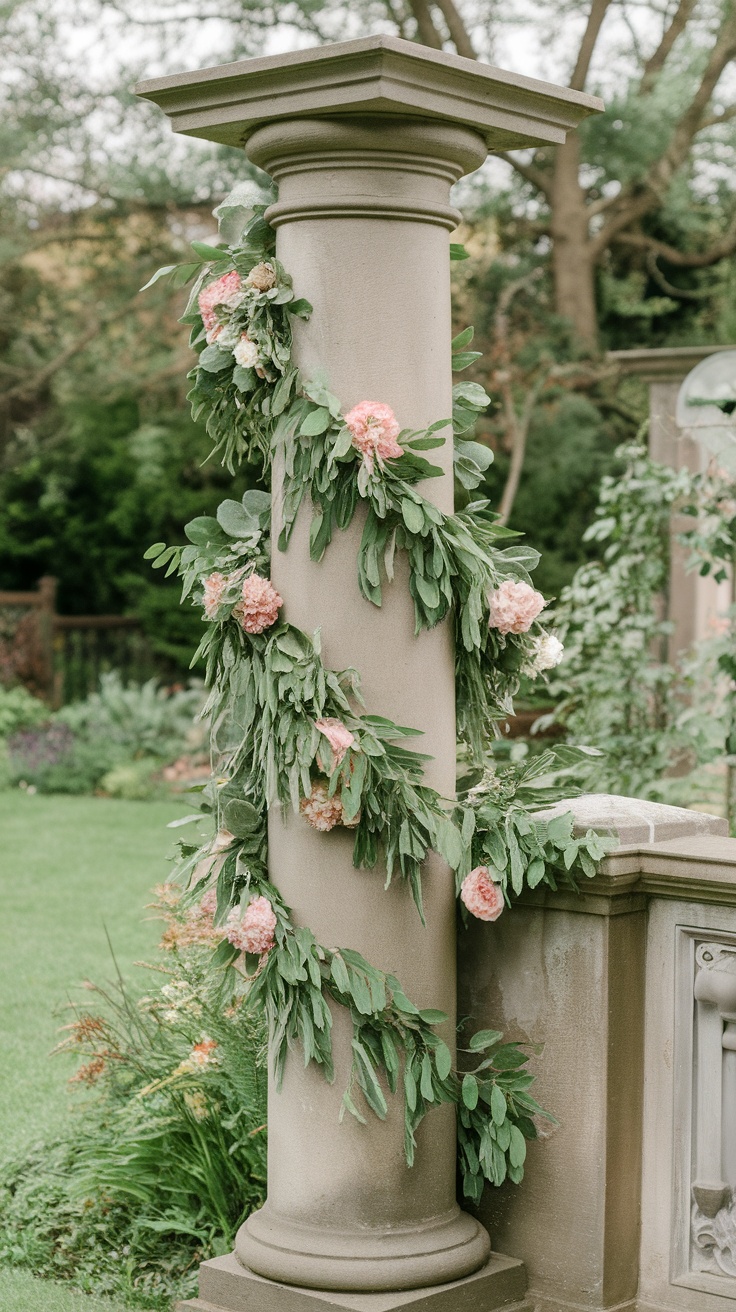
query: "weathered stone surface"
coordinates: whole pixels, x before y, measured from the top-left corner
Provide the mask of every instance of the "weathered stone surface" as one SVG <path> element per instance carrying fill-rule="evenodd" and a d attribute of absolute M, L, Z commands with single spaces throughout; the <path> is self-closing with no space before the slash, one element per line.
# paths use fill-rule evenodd
<path fill-rule="evenodd" d="M 366 1294 L 327 1292 L 282 1285 L 244 1271 L 232 1255 L 204 1263 L 200 1271 L 200 1298 L 178 1305 L 182 1312 L 496 1312 L 533 1312 L 533 1305 L 525 1299 L 526 1279 L 523 1264 L 518 1260 L 493 1254 L 481 1270 L 461 1281 L 423 1289 L 398 1292 Z"/>

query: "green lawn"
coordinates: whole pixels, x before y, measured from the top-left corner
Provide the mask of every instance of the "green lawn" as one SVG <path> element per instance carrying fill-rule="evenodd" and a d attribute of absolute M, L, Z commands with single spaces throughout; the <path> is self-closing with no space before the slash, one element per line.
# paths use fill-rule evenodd
<path fill-rule="evenodd" d="M 165 824 L 184 812 L 181 802 L 136 803 L 84 797 L 43 796 L 4 791 L 0 793 L 0 1039 L 3 1055 L 0 1083 L 0 1154 L 35 1137 L 52 1133 L 65 1122 L 70 1101 L 67 1079 L 73 1067 L 69 1057 L 48 1057 L 65 1019 L 62 1008 L 87 977 L 98 982 L 111 978 L 114 969 L 106 937 L 106 929 L 122 971 L 127 972 L 135 960 L 147 957 L 156 942 L 159 928 L 144 909 L 152 887 L 166 878 L 174 837 Z M 118 1305 L 73 1293 L 66 1288 L 6 1269 L 0 1272 L 0 1312 L 118 1312 Z"/>

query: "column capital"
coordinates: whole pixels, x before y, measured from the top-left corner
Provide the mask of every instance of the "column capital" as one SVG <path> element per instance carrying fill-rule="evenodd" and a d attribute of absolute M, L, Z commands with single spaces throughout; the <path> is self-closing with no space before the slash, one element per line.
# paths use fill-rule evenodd
<path fill-rule="evenodd" d="M 255 130 L 265 124 L 286 119 L 358 114 L 436 119 L 468 128 L 481 135 L 489 152 L 547 143 L 560 145 L 585 116 L 604 109 L 600 98 L 386 35 L 377 35 L 305 50 L 247 60 L 145 81 L 136 86 L 137 94 L 158 104 L 168 115 L 176 132 L 242 148 Z"/>

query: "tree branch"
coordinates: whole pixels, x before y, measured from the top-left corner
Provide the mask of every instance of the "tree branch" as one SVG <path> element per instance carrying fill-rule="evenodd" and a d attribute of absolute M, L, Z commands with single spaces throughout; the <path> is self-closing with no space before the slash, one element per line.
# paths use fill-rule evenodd
<path fill-rule="evenodd" d="M 704 268 L 709 267 L 736 252 L 736 217 L 724 235 L 704 252 L 683 252 L 672 246 L 642 233 L 621 233 L 615 239 L 617 243 L 644 248 L 676 267 L 687 268 Z"/>
<path fill-rule="evenodd" d="M 435 0 L 445 19 L 450 36 L 458 54 L 471 59 L 478 59 L 466 28 L 453 0 Z"/>
<path fill-rule="evenodd" d="M 656 251 L 650 250 L 646 261 L 648 272 L 657 284 L 668 296 L 683 300 L 696 301 L 706 299 L 712 295 L 712 289 L 698 290 L 691 290 L 681 289 L 670 283 L 658 266 L 658 257 Z"/>
<path fill-rule="evenodd" d="M 544 194 L 549 200 L 552 192 L 552 180 L 532 165 L 524 163 L 506 151 L 496 151 L 495 155 L 506 162 L 521 176 Z"/>
<path fill-rule="evenodd" d="M 584 90 L 592 57 L 601 27 L 612 0 L 593 0 L 574 69 L 569 85 L 571 89 L 580 91 Z"/>
<path fill-rule="evenodd" d="M 442 41 L 432 19 L 427 0 L 409 0 L 410 7 L 417 24 L 417 34 L 420 42 L 425 45 L 437 49 L 442 49 Z"/>
<path fill-rule="evenodd" d="M 664 31 L 659 45 L 651 57 L 645 63 L 639 86 L 639 93 L 643 94 L 651 90 L 663 67 L 675 42 L 686 26 L 688 21 L 695 6 L 696 0 L 680 0 L 669 26 Z"/>
<path fill-rule="evenodd" d="M 20 381 L 1 395 L 4 402 L 15 400 L 30 400 L 44 387 L 46 383 L 76 355 L 80 353 L 106 327 L 115 321 L 127 316 L 130 312 L 130 305 L 126 304 L 114 313 L 96 321 L 62 351 L 35 374 Z"/>
<path fill-rule="evenodd" d="M 619 208 L 597 234 L 590 241 L 589 250 L 594 259 L 598 259 L 616 237 L 659 204 L 674 175 L 686 159 L 693 140 L 700 128 L 716 86 L 725 68 L 736 55 L 736 17 L 731 10 L 724 22 L 706 65 L 700 82 L 690 102 L 675 125 L 668 147 L 657 163 L 652 167 L 646 180 L 635 184 L 636 188 L 618 194 Z"/>
<path fill-rule="evenodd" d="M 732 120 L 736 117 L 736 104 L 729 107 L 720 113 L 712 115 L 701 120 L 698 130 L 699 132 L 711 127 L 715 127 Z"/>

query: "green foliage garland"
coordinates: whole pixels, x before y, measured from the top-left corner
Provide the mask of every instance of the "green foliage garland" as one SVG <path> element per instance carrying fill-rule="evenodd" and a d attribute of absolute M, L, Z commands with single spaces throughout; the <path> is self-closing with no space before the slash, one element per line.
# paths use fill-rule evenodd
<path fill-rule="evenodd" d="M 389 882 L 398 867 L 421 913 L 421 865 L 431 847 L 462 877 L 479 853 L 494 866 L 507 897 L 544 878 L 553 885 L 555 868 L 593 873 L 597 836 L 573 841 L 571 824 L 535 826 L 520 801 L 512 822 L 481 786 L 459 807 L 422 783 L 424 756 L 403 745 L 416 731 L 354 709 L 361 698 L 357 671 L 327 671 L 321 660 L 319 631 L 311 637 L 281 620 L 259 633 L 246 633 L 235 612 L 245 578 L 269 568 L 268 495 L 250 492 L 187 526 L 189 545 L 180 550 L 158 543 L 147 553 L 156 566 L 182 574 L 184 595 L 203 605 L 209 622 L 197 654 L 207 662 L 216 775 L 205 790 L 205 803 L 229 838 L 217 875 L 217 922 L 234 908 L 244 911 L 255 897 L 267 899 L 276 918 L 272 950 L 246 963 L 252 1000 L 260 1000 L 269 1019 L 276 1079 L 280 1080 L 290 1044 L 333 1079 L 330 1001 L 348 1009 L 353 1022 L 352 1070 L 342 1109 L 363 1120 L 355 1093 L 381 1119 L 388 1110 L 382 1079 L 393 1094 L 403 1084 L 406 1160 L 413 1161 L 416 1128 L 432 1105 L 448 1101 L 460 1106 L 461 1161 L 467 1195 L 478 1198 L 484 1180 L 521 1179 L 525 1138 L 537 1134 L 530 1115 L 541 1110 L 527 1092 L 526 1055 L 493 1032 L 471 1039 L 473 1051 L 489 1050 L 477 1071 L 460 1077 L 452 1068 L 450 1049 L 434 1030 L 447 1016 L 415 1007 L 398 983 L 347 948 L 326 949 L 305 927 L 295 927 L 266 870 L 265 810 L 275 798 L 299 811 L 317 785 L 340 807 L 341 823 L 355 829 L 354 863 L 372 868 L 382 858 Z M 407 552 L 417 631 L 435 626 L 452 608 L 456 624 L 460 730 L 477 766 L 493 719 L 509 710 L 519 672 L 533 666 L 536 637 L 488 628 L 489 595 L 504 579 L 527 580 L 538 553 L 516 546 L 500 551 L 494 543 L 510 533 L 496 524 L 485 502 L 471 503 L 461 515 L 445 515 L 417 491 L 418 482 L 442 473 L 420 454 L 444 442 L 436 435 L 449 421 L 399 434 L 404 454 L 393 460 L 360 463 L 338 401 L 321 378 L 304 380 L 291 362 L 291 316 L 311 313 L 273 254 L 273 234 L 258 212 L 236 248 L 195 248 L 207 266 L 190 266 L 197 277 L 185 315 L 199 360 L 191 376 L 193 413 L 205 415 L 210 435 L 227 468 L 258 451 L 266 464 L 278 451 L 284 470 L 283 527 L 278 547 L 285 548 L 305 493 L 313 508 L 309 552 L 320 560 L 336 528 L 347 528 L 361 499 L 367 510 L 358 560 L 360 591 L 374 605 L 381 605 L 382 574 L 391 582 L 395 550 Z M 476 487 L 490 458 L 486 449 L 463 439 L 455 449 L 456 474 L 466 491 Z M 454 391 L 453 430 L 465 434 L 488 399 L 476 384 L 459 384 Z M 340 759 L 331 758 L 316 720 L 338 719 L 353 741 Z M 468 329 L 453 342 L 455 366 L 463 369 L 476 358 Z M 204 851 L 183 845 L 181 875 L 200 878 Z M 229 968 L 242 956 L 225 931 L 214 960 Z"/>

